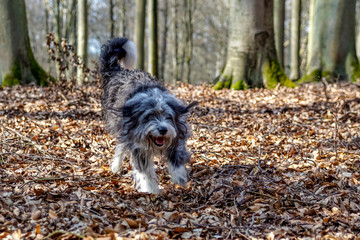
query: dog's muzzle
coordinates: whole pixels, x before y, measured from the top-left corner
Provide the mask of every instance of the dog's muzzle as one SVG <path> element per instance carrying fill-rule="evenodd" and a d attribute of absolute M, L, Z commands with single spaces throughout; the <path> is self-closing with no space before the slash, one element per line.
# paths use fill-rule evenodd
<path fill-rule="evenodd" d="M 167 134 L 168 130 L 165 126 L 162 126 L 157 129 L 159 133 L 160 136 L 152 137 L 152 141 L 153 140 L 155 145 L 159 147 L 162 147 L 164 144 L 166 139 L 165 136 Z"/>

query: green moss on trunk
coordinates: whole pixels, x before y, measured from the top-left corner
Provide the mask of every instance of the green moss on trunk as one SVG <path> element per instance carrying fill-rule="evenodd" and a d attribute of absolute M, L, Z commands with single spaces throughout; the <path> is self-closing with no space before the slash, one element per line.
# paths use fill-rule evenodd
<path fill-rule="evenodd" d="M 55 80 L 52 76 L 48 76 L 48 75 L 41 67 L 35 59 L 33 54 L 31 50 L 31 48 L 29 48 L 28 56 L 29 60 L 30 70 L 37 85 L 44 86 L 48 85 L 50 79 L 51 82 L 55 82 Z M 21 68 L 21 63 L 17 62 L 15 62 L 10 72 L 5 75 L 2 84 L 4 86 L 12 86 L 20 84 L 28 84 L 29 80 L 21 79 L 23 78 Z"/>
<path fill-rule="evenodd" d="M 231 89 L 236 90 L 245 90 L 249 88 L 247 84 L 242 80 L 238 80 L 238 81 L 232 83 L 231 85 Z"/>
<path fill-rule="evenodd" d="M 220 80 L 214 85 L 213 89 L 216 90 L 220 90 L 224 88 L 230 88 L 230 87 L 232 83 L 232 76 L 228 77 L 229 76 L 222 76 L 218 79 Z"/>
<path fill-rule="evenodd" d="M 307 83 L 316 82 L 320 80 L 322 76 L 322 72 L 318 69 L 317 69 L 315 70 L 314 70 L 308 74 L 306 74 L 301 78 L 299 79 L 298 83 L 302 84 L 303 83 Z"/>
<path fill-rule="evenodd" d="M 360 78 L 360 66 L 358 62 L 356 61 L 354 61 L 351 63 L 352 71 L 350 80 L 353 82 L 356 82 L 358 78 L 359 80 Z"/>
<path fill-rule="evenodd" d="M 7 73 L 4 77 L 2 84 L 2 86 L 12 86 L 20 84 L 21 75 L 21 71 L 19 63 L 15 62 L 14 66 L 12 67 L 11 72 Z"/>
<path fill-rule="evenodd" d="M 278 60 L 267 60 L 265 64 L 263 71 L 264 84 L 266 88 L 271 89 L 275 88 L 279 83 L 283 86 L 295 88 L 297 86 L 294 82 L 289 79 L 282 68 Z"/>

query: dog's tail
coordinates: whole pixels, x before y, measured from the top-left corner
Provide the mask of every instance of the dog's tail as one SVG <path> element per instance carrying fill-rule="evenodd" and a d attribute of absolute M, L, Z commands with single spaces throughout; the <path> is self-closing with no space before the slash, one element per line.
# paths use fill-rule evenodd
<path fill-rule="evenodd" d="M 115 38 L 109 41 L 101 47 L 100 60 L 101 65 L 100 70 L 102 74 L 109 71 L 116 71 L 120 70 L 120 64 L 125 68 L 130 69 L 134 68 L 136 64 L 137 56 L 137 50 L 135 44 L 131 41 L 126 38 Z"/>

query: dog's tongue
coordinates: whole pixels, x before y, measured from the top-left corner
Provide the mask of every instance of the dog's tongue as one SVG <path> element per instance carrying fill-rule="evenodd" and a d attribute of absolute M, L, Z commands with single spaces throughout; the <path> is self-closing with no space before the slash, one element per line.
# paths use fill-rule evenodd
<path fill-rule="evenodd" d="M 161 145 L 165 144 L 164 143 L 164 137 L 155 137 L 154 139 L 156 143 L 156 144 Z"/>

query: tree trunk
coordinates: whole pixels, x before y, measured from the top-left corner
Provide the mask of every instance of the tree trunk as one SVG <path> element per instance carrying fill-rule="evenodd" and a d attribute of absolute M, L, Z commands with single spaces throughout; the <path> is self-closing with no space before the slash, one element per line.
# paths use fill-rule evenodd
<path fill-rule="evenodd" d="M 113 39 L 114 37 L 115 25 L 114 12 L 113 14 L 114 8 L 114 4 L 113 0 L 109 0 L 109 4 L 110 26 L 110 39 Z"/>
<path fill-rule="evenodd" d="M 149 15 L 149 32 L 148 53 L 148 72 L 157 77 L 159 76 L 158 69 L 158 17 L 158 13 L 157 0 L 149 0 L 149 7 L 148 11 Z"/>
<path fill-rule="evenodd" d="M 76 16 L 76 6 L 77 0 L 71 0 L 70 10 L 67 13 L 66 20 L 65 35 L 64 37 L 70 42 L 74 42 L 74 39 L 71 38 L 71 33 L 74 23 Z"/>
<path fill-rule="evenodd" d="M 360 74 L 358 61 L 355 50 L 355 14 L 356 0 L 349 0 L 345 1 L 341 0 L 314 0 L 314 6 L 312 17 L 312 23 L 309 34 L 309 43 L 308 60 L 306 70 L 306 74 L 301 78 L 300 82 L 305 82 L 318 81 L 322 78 L 329 80 L 333 78 L 355 80 Z"/>
<path fill-rule="evenodd" d="M 88 52 L 87 54 L 88 44 L 88 36 L 87 5 L 87 0 L 79 0 L 78 3 L 78 11 L 77 22 L 78 26 L 77 33 L 78 31 L 77 40 L 77 54 L 80 59 L 80 63 L 82 67 L 77 66 L 77 75 L 76 84 L 80 86 L 81 84 L 82 86 L 85 81 L 84 67 L 87 65 L 87 58 Z"/>
<path fill-rule="evenodd" d="M 291 42 L 290 49 L 291 54 L 290 73 L 290 79 L 293 80 L 298 80 L 300 76 L 300 58 L 299 54 L 300 46 L 300 34 L 301 12 L 301 0 L 294 0 L 292 1 L 291 12 L 291 34 L 290 38 Z"/>
<path fill-rule="evenodd" d="M 360 58 L 360 20 L 359 22 L 360 16 L 360 12 L 358 9 L 356 12 L 356 51 L 358 59 Z"/>
<path fill-rule="evenodd" d="M 173 3 L 172 13 L 173 21 L 173 34 L 172 32 L 173 38 L 173 82 L 174 86 L 180 79 L 179 78 L 179 66 L 178 61 L 179 57 L 178 50 L 179 46 L 178 23 L 178 5 L 177 0 L 174 0 Z"/>
<path fill-rule="evenodd" d="M 293 87 L 295 85 L 285 74 L 277 58 L 274 41 L 273 8 L 273 0 L 231 0 L 230 7 L 230 33 L 228 45 L 228 51 L 226 65 L 217 83 L 215 84 L 214 89 L 230 88 L 235 90 L 244 89 L 251 87 L 261 87 L 274 88 L 279 84 Z"/>
<path fill-rule="evenodd" d="M 127 24 L 126 17 L 126 0 L 122 0 L 121 9 L 121 19 L 119 29 L 119 36 L 127 36 L 126 29 Z"/>
<path fill-rule="evenodd" d="M 0 27 L 1 31 L 0 36 L 0 85 L 11 86 L 17 84 L 26 84 L 34 82 L 40 85 L 45 85 L 48 83 L 47 78 L 48 78 L 46 73 L 39 65 L 35 59 L 31 47 L 28 32 L 26 13 L 26 8 L 24 0 L 2 0 L 0 3 L 0 15 L 2 19 L 0 22 Z"/>
<path fill-rule="evenodd" d="M 61 2 L 60 0 L 56 0 L 55 4 L 55 16 L 56 32 L 55 36 L 56 40 L 59 44 L 61 44 L 62 36 L 62 12 L 60 8 L 61 8 Z M 57 57 L 58 61 L 56 61 L 56 78 L 57 80 L 61 80 L 62 78 L 60 69 L 62 68 L 61 65 L 62 61 L 59 59 L 63 59 L 62 49 L 60 48 L 59 52 L 58 50 L 57 53 Z"/>
<path fill-rule="evenodd" d="M 136 7 L 135 28 L 135 38 L 134 38 L 138 53 L 137 64 L 137 68 L 140 69 L 144 70 L 145 66 L 144 46 L 145 30 L 145 24 L 146 4 L 146 0 L 136 0 Z"/>
<path fill-rule="evenodd" d="M 186 26 L 185 35 L 185 57 L 186 69 L 185 82 L 187 83 L 191 83 L 191 63 L 193 51 L 193 22 L 192 18 L 193 14 L 192 15 L 193 7 L 193 1 L 191 0 L 184 0 L 185 16 L 185 28 Z"/>
<path fill-rule="evenodd" d="M 163 14 L 163 20 L 164 20 L 163 24 L 164 28 L 162 34 L 162 39 L 161 54 L 160 69 L 159 74 L 159 78 L 163 80 L 165 79 L 165 69 L 166 63 L 167 45 L 167 38 L 169 26 L 168 23 L 168 1 L 164 1 L 164 8 L 162 12 Z"/>
<path fill-rule="evenodd" d="M 285 5 L 285 0 L 274 0 L 274 28 L 275 40 L 276 52 L 280 63 L 283 68 L 284 66 L 284 35 Z M 300 0 L 295 0 L 298 1 Z"/>

